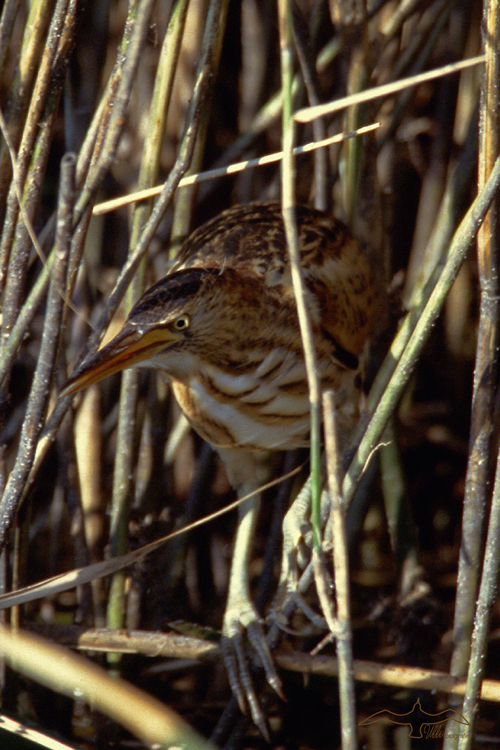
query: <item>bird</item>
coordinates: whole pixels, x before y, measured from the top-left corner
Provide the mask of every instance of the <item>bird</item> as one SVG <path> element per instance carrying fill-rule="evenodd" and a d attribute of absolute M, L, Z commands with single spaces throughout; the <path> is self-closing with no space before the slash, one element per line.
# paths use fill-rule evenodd
<path fill-rule="evenodd" d="M 184 241 L 168 273 L 147 290 L 133 307 L 120 332 L 110 342 L 85 361 L 69 379 L 61 395 L 72 394 L 116 372 L 137 364 L 163 371 L 184 414 L 195 431 L 219 452 L 229 480 L 241 498 L 258 489 L 256 466 L 263 453 L 307 446 L 310 427 L 309 391 L 281 206 L 278 202 L 262 202 L 230 207 L 198 228 Z M 303 281 L 316 350 L 318 373 L 322 388 L 335 390 L 339 425 L 353 426 L 359 411 L 363 355 L 369 335 L 373 303 L 373 294 L 369 264 L 361 246 L 343 222 L 306 205 L 295 206 Z M 248 566 L 260 500 L 258 494 L 239 505 L 239 516 L 230 573 L 226 608 L 223 620 L 221 645 L 231 686 L 242 710 L 248 706 L 255 723 L 266 733 L 265 723 L 245 659 L 244 646 L 247 638 L 257 653 L 269 683 L 282 696 L 281 683 L 265 640 L 260 619 L 250 597 Z"/>

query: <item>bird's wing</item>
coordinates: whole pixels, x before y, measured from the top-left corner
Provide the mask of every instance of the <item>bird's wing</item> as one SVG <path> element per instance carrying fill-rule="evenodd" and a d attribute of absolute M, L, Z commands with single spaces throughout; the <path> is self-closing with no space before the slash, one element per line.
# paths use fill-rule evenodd
<path fill-rule="evenodd" d="M 344 357 L 336 355 L 346 366 L 353 367 L 356 359 L 360 354 L 368 334 L 372 309 L 372 295 L 368 262 L 358 242 L 350 233 L 346 226 L 333 218 L 319 214 L 311 224 L 299 209 L 297 216 L 299 229 L 299 240 L 301 251 L 301 262 L 307 286 L 312 293 L 312 298 L 318 309 L 320 324 L 326 336 L 335 342 L 340 354 L 347 353 Z"/>
<path fill-rule="evenodd" d="M 326 335 L 336 342 L 337 346 L 353 358 L 357 358 L 361 353 L 368 334 L 371 321 L 373 299 L 372 294 L 368 267 L 357 242 L 352 237 L 347 239 L 341 257 L 326 255 L 323 265 L 314 267 L 313 273 L 309 273 L 307 266 L 304 268 L 306 285 L 312 293 L 312 298 L 318 309 L 320 325 Z"/>

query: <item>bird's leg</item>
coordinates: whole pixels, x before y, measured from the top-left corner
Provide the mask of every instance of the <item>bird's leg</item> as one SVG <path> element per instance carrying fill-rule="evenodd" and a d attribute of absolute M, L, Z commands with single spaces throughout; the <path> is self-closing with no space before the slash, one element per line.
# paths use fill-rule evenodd
<path fill-rule="evenodd" d="M 257 654 L 265 672 L 268 683 L 282 696 L 281 682 L 273 663 L 272 657 L 264 636 L 261 619 L 250 597 L 249 576 L 249 565 L 251 546 L 255 531 L 260 504 L 260 495 L 257 494 L 243 501 L 239 508 L 238 526 L 235 539 L 231 567 L 227 602 L 223 622 L 221 646 L 231 687 L 243 712 L 249 707 L 254 721 L 265 737 L 268 735 L 265 719 L 255 692 L 246 657 L 244 639 L 245 634 Z M 252 454 L 240 451 L 219 451 L 224 461 L 229 480 L 238 487 L 238 496 L 243 497 L 258 487 L 255 458 Z"/>

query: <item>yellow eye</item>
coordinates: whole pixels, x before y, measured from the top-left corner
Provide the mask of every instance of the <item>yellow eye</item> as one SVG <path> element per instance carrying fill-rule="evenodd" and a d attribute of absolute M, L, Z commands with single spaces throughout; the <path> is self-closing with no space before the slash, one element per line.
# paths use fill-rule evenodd
<path fill-rule="evenodd" d="M 181 331 L 187 329 L 189 325 L 190 321 L 189 316 L 187 315 L 181 315 L 183 316 L 179 316 L 173 323 L 173 326 L 176 330 Z"/>

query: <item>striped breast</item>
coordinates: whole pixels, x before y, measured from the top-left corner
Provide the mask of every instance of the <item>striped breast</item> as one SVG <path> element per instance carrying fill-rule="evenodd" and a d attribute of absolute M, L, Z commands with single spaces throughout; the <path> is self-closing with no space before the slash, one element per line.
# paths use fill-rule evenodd
<path fill-rule="evenodd" d="M 310 405 L 305 367 L 302 357 L 283 349 L 275 349 L 252 371 L 239 375 L 212 365 L 203 366 L 189 377 L 182 380 L 171 377 L 173 390 L 180 406 L 193 427 L 204 439 L 219 448 L 238 448 L 256 450 L 287 450 L 308 445 L 308 435 L 310 427 Z M 357 415 L 359 399 L 355 382 L 355 374 L 341 370 L 330 361 L 327 368 L 323 362 L 323 386 L 335 389 L 338 397 L 340 422 L 342 427 L 350 427 Z"/>

